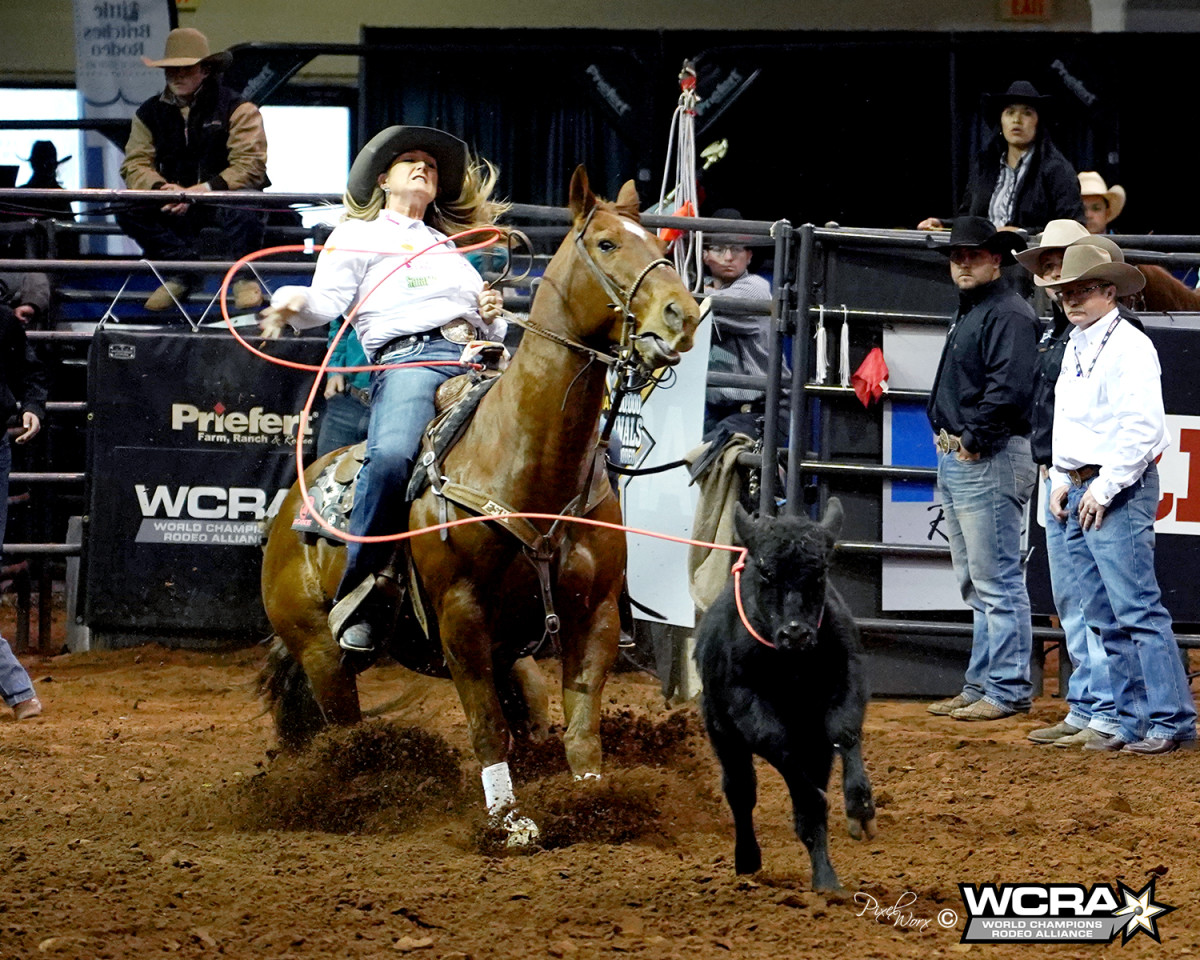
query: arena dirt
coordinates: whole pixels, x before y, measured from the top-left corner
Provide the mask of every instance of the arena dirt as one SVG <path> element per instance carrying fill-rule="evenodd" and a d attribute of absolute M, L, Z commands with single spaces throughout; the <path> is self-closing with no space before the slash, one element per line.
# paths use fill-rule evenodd
<path fill-rule="evenodd" d="M 690 958 L 1089 957 L 1108 951 L 1137 956 L 1188 957 L 1200 949 L 1200 753 L 1147 759 L 1071 752 L 1025 743 L 1025 731 L 1062 716 L 1061 701 L 1043 698 L 1030 717 L 981 726 L 933 718 L 917 702 L 872 702 L 868 715 L 865 752 L 880 808 L 878 838 L 860 843 L 846 835 L 838 789 L 831 790 L 831 856 L 848 893 L 832 897 L 811 892 L 807 856 L 791 831 L 788 799 L 775 771 L 760 766 L 759 830 L 765 869 L 748 879 L 732 872 L 732 826 L 694 706 L 668 707 L 652 677 L 619 673 L 609 684 L 604 728 L 608 776 L 583 790 L 570 781 L 557 743 L 528 753 L 516 761 L 519 795 L 543 828 L 543 846 L 524 855 L 505 855 L 481 817 L 481 792 L 457 699 L 451 686 L 384 665 L 363 676 L 362 697 L 367 706 L 406 693 L 401 708 L 358 729 L 328 735 L 299 757 L 276 752 L 271 724 L 251 695 L 261 649 L 218 655 L 150 649 L 25 658 L 47 707 L 43 719 L 0 723 L 0 957 L 138 958 L 155 956 L 265 958 Z M 964 911 L 957 883 L 1040 881 L 1124 883 L 1138 890 L 1157 876 L 1157 899 L 1178 908 L 1160 920 L 1161 946 L 1140 933 L 1126 945 L 961 946 Z M 882 908 L 904 901 L 898 923 L 863 912 L 866 895 Z"/>

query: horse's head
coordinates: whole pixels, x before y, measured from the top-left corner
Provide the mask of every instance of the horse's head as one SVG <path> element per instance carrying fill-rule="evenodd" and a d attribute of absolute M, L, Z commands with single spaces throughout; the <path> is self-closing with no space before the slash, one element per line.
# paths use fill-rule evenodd
<path fill-rule="evenodd" d="M 586 266 L 580 282 L 572 285 L 572 296 L 585 296 L 588 308 L 581 312 L 592 326 L 576 333 L 595 344 L 602 340 L 616 345 L 629 336 L 645 367 L 651 369 L 678 363 L 680 353 L 691 348 L 699 316 L 698 305 L 671 264 L 663 258 L 664 246 L 653 233 L 641 226 L 637 192 L 632 179 L 623 186 L 615 203 L 606 202 L 592 193 L 582 165 L 575 170 L 570 187 L 570 208 L 574 218 L 572 233 L 563 246 L 572 245 L 575 256 Z"/>

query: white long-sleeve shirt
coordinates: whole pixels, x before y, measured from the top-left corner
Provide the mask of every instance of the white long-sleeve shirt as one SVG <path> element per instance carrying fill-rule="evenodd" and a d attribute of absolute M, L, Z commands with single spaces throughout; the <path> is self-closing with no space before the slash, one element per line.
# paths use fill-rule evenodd
<path fill-rule="evenodd" d="M 420 221 L 386 210 L 372 221 L 346 220 L 334 229 L 320 254 L 311 286 L 281 286 L 272 297 L 272 306 L 286 305 L 298 294 L 305 295 L 305 307 L 290 320 L 299 330 L 328 323 L 347 313 L 361 298 L 366 297 L 353 320 L 358 337 L 369 358 L 393 338 L 431 331 L 456 318 L 467 318 L 487 339 L 502 341 L 508 326 L 503 317 L 487 325 L 478 314 L 478 297 L 484 282 L 473 266 L 447 242 L 445 235 Z M 401 268 L 405 259 L 433 244 L 440 244 Z"/>
<path fill-rule="evenodd" d="M 1123 489 L 1137 481 L 1148 466 L 1170 445 L 1161 390 L 1161 372 L 1156 350 L 1147 336 L 1125 321 L 1117 322 L 1106 344 L 1102 341 L 1118 313 L 1115 309 L 1086 328 L 1071 331 L 1056 386 L 1052 447 L 1054 463 L 1053 486 L 1069 483 L 1064 473 L 1090 464 L 1101 468 L 1090 488 L 1097 502 L 1105 506 Z"/>

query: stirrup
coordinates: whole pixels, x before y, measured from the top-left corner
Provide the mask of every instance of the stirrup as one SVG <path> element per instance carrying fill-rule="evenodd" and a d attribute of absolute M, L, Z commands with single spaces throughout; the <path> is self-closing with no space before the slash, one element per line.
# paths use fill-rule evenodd
<path fill-rule="evenodd" d="M 352 616 L 361 606 L 375 586 L 375 573 L 368 576 L 348 594 L 336 603 L 330 611 L 328 619 L 331 632 L 335 640 L 339 639 L 346 627 Z"/>

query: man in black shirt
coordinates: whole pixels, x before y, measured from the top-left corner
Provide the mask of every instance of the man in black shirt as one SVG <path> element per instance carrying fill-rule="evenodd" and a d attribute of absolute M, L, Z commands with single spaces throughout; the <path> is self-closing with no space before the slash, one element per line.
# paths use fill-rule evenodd
<path fill-rule="evenodd" d="M 946 519 L 954 568 L 964 600 L 974 611 L 972 651 L 961 694 L 930 705 L 929 712 L 966 721 L 994 720 L 1029 711 L 1031 700 L 1030 662 L 1032 647 L 1030 608 L 1021 562 L 1021 539 L 1025 510 L 1034 485 L 1035 471 L 1030 451 L 1029 406 L 1036 362 L 1039 325 L 1034 311 L 1001 279 L 1001 269 L 1025 243 L 1012 231 L 998 231 L 982 216 L 956 219 L 947 248 L 952 279 L 959 290 L 959 306 L 947 336 L 927 408 L 938 446 L 938 489 Z"/>

